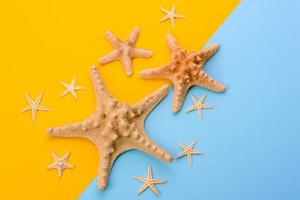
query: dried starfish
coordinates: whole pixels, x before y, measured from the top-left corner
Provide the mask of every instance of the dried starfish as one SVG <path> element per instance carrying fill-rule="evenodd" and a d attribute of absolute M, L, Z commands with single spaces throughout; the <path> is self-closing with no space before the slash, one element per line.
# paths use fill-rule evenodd
<path fill-rule="evenodd" d="M 192 165 L 192 157 L 194 154 L 198 154 L 200 155 L 204 153 L 201 151 L 195 150 L 193 149 L 196 144 L 196 142 L 194 141 L 188 146 L 186 146 L 182 144 L 178 144 L 179 146 L 179 147 L 184 151 L 177 155 L 177 158 L 180 158 L 186 155 L 188 158 L 189 164 Z"/>
<path fill-rule="evenodd" d="M 64 92 L 60 95 L 63 96 L 64 96 L 68 94 L 68 93 L 72 94 L 72 95 L 76 101 L 78 97 L 76 93 L 76 90 L 80 90 L 84 89 L 84 88 L 80 86 L 76 86 L 75 83 L 76 83 L 76 79 L 74 76 L 70 84 L 67 84 L 61 81 L 61 84 L 66 88 Z"/>
<path fill-rule="evenodd" d="M 64 156 L 60 157 L 58 156 L 54 153 L 52 153 L 52 156 L 54 160 L 54 162 L 48 166 L 48 169 L 57 169 L 58 173 L 58 176 L 61 177 L 63 173 L 64 169 L 70 169 L 75 167 L 67 162 L 67 161 L 69 157 L 70 153 L 68 151 Z"/>
<path fill-rule="evenodd" d="M 166 10 L 165 8 L 161 7 L 159 8 L 165 13 L 167 14 L 159 21 L 162 22 L 163 22 L 169 19 L 170 19 L 171 23 L 174 28 L 175 24 L 175 19 L 178 18 L 184 18 L 186 17 L 180 14 L 175 13 L 176 7 L 174 4 L 171 10 Z"/>
<path fill-rule="evenodd" d="M 139 189 L 138 194 L 140 194 L 146 190 L 148 188 L 149 188 L 157 195 L 159 195 L 159 192 L 156 186 L 155 185 L 155 184 L 159 184 L 166 183 L 166 181 L 162 179 L 157 179 L 153 178 L 152 170 L 151 165 L 148 169 L 148 174 L 147 178 L 139 176 L 135 176 L 134 178 L 142 182 L 144 182 L 144 185 Z"/>
<path fill-rule="evenodd" d="M 36 121 L 36 117 L 37 113 L 38 110 L 49 111 L 49 109 L 44 106 L 40 105 L 41 100 L 43 95 L 43 92 L 41 92 L 39 96 L 35 99 L 37 100 L 32 100 L 30 96 L 26 93 L 25 94 L 26 99 L 29 105 L 21 110 L 21 112 L 24 112 L 30 110 L 32 111 L 32 122 L 34 123 Z"/>
<path fill-rule="evenodd" d="M 173 112 L 177 112 L 181 109 L 186 93 L 191 86 L 196 85 L 201 86 L 216 92 L 222 92 L 225 90 L 225 86 L 215 81 L 205 73 L 203 68 L 205 63 L 208 59 L 214 55 L 219 47 L 219 45 L 215 44 L 203 49 L 199 52 L 188 52 L 180 47 L 177 43 L 174 37 L 169 34 L 167 36 L 167 43 L 171 52 L 171 58 L 169 64 L 159 68 L 146 70 L 140 73 L 141 77 L 148 78 L 161 78 L 168 79 L 173 82 L 174 86 L 173 107 Z"/>
<path fill-rule="evenodd" d="M 194 105 L 190 107 L 187 111 L 188 112 L 190 112 L 197 109 L 198 110 L 198 114 L 201 119 L 202 117 L 202 110 L 205 109 L 211 109 L 214 107 L 210 105 L 207 105 L 203 104 L 206 98 L 206 95 L 203 95 L 199 100 L 197 99 L 193 96 L 191 97 L 194 104 Z"/>
<path fill-rule="evenodd" d="M 86 138 L 96 145 L 97 148 L 100 153 L 99 156 L 98 188 L 102 190 L 106 187 L 110 171 L 117 156 L 128 150 L 135 149 L 143 151 L 153 156 L 166 162 L 171 162 L 172 158 L 171 155 L 161 148 L 150 139 L 144 129 L 144 120 L 149 113 L 167 93 L 169 87 L 167 85 L 150 95 L 146 97 L 138 103 L 132 106 L 122 102 L 112 97 L 105 87 L 95 66 L 90 70 L 96 96 L 96 109 L 93 115 L 82 122 L 70 124 L 62 127 L 52 128 L 48 128 L 49 135 L 60 137 L 77 137 Z"/>
<path fill-rule="evenodd" d="M 127 76 L 131 76 L 133 74 L 132 63 L 132 59 L 135 57 L 149 57 L 153 56 L 151 51 L 138 48 L 135 48 L 135 44 L 140 32 L 140 30 L 137 26 L 136 28 L 134 28 L 127 40 L 123 42 L 121 41 L 109 31 L 105 31 L 107 32 L 105 34 L 107 39 L 115 49 L 108 54 L 104 56 L 100 59 L 100 63 L 103 64 L 109 63 L 116 60 L 120 60 L 122 62 L 125 72 Z"/>

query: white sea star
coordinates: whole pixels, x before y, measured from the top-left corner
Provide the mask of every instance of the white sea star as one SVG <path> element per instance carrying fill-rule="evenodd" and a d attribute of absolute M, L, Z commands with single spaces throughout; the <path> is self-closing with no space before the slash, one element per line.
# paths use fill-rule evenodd
<path fill-rule="evenodd" d="M 148 188 L 149 188 L 157 195 L 159 195 L 159 192 L 156 186 L 154 185 L 156 184 L 160 184 L 165 183 L 168 181 L 161 179 L 157 179 L 153 178 L 152 170 L 151 165 L 148 169 L 148 174 L 147 178 L 139 176 L 135 176 L 134 178 L 142 182 L 144 182 L 144 185 L 139 189 L 138 194 L 140 194 L 146 190 Z"/>
<path fill-rule="evenodd" d="M 58 176 L 61 177 L 63 173 L 64 169 L 70 169 L 75 167 L 67 162 L 67 161 L 69 157 L 70 153 L 68 152 L 61 157 L 58 156 L 54 153 L 52 153 L 52 156 L 54 160 L 55 161 L 46 168 L 51 169 L 57 169 L 58 173 Z"/>
<path fill-rule="evenodd" d="M 70 84 L 67 84 L 61 81 L 61 84 L 67 89 L 60 95 L 63 96 L 64 96 L 68 94 L 69 93 L 71 93 L 75 100 L 79 99 L 78 98 L 77 93 L 76 95 L 76 90 L 80 90 L 84 89 L 83 87 L 79 86 L 75 86 L 76 80 L 76 79 L 74 76 Z"/>
<path fill-rule="evenodd" d="M 29 105 L 22 109 L 21 112 L 24 112 L 30 110 L 32 111 L 32 118 L 33 124 L 36 120 L 36 118 L 37 112 L 38 110 L 49 111 L 49 109 L 44 106 L 40 105 L 41 100 L 43 95 L 43 92 L 41 92 L 39 96 L 33 101 L 30 96 L 26 93 L 25 94 L 26 99 Z"/>
<path fill-rule="evenodd" d="M 161 18 L 160 22 L 166 21 L 166 20 L 170 19 L 171 23 L 174 28 L 175 24 L 175 19 L 178 18 L 184 18 L 186 17 L 180 14 L 175 13 L 176 9 L 176 7 L 174 4 L 171 10 L 166 10 L 165 8 L 161 7 L 160 8 L 162 11 L 166 13 L 166 15 L 162 18 Z"/>
<path fill-rule="evenodd" d="M 182 144 L 178 144 L 179 146 L 179 147 L 184 151 L 177 155 L 177 158 L 180 158 L 186 155 L 188 158 L 189 164 L 192 165 L 192 155 L 196 154 L 200 154 L 200 155 L 204 153 L 202 151 L 194 150 L 193 149 L 196 144 L 196 142 L 194 141 L 188 146 L 186 146 Z"/>
<path fill-rule="evenodd" d="M 197 109 L 198 110 L 198 114 L 201 119 L 202 117 L 202 110 L 205 109 L 211 109 L 214 107 L 210 105 L 207 105 L 203 104 L 206 98 L 206 95 L 203 95 L 199 100 L 197 99 L 193 96 L 191 97 L 194 104 L 194 105 L 190 107 L 187 111 L 188 112 L 190 112 Z"/>

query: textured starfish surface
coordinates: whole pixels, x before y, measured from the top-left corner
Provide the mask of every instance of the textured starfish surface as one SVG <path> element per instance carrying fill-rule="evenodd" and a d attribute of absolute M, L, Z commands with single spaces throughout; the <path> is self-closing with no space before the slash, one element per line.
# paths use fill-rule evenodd
<path fill-rule="evenodd" d="M 206 61 L 214 55 L 219 47 L 219 45 L 215 44 L 203 49 L 199 52 L 188 52 L 180 47 L 172 35 L 168 34 L 166 40 L 167 38 L 167 43 L 171 52 L 171 58 L 169 64 L 159 68 L 151 69 L 142 71 L 140 75 L 145 78 L 159 78 L 168 79 L 172 82 L 174 86 L 173 107 L 173 112 L 178 112 L 181 108 L 186 94 L 189 88 L 194 85 L 202 86 L 203 87 L 216 92 L 222 92 L 225 90 L 225 86 L 215 81 L 204 72 L 204 65 Z"/>
<path fill-rule="evenodd" d="M 54 162 L 48 166 L 48 169 L 57 169 L 58 173 L 58 176 L 61 177 L 63 173 L 63 171 L 66 169 L 70 169 L 75 167 L 67 162 L 70 155 L 70 154 L 68 151 L 66 154 L 61 157 L 58 156 L 54 153 L 52 153 L 52 156 L 54 160 Z"/>
<path fill-rule="evenodd" d="M 166 21 L 166 20 L 170 19 L 171 23 L 174 28 L 175 24 L 175 19 L 178 18 L 184 18 L 186 17 L 180 14 L 175 13 L 176 11 L 176 7 L 174 4 L 171 10 L 166 10 L 165 8 L 161 7 L 159 8 L 165 13 L 167 14 L 162 18 L 161 18 L 160 22 Z"/>
<path fill-rule="evenodd" d="M 177 158 L 182 158 L 180 157 L 187 156 L 188 158 L 189 164 L 192 165 L 192 159 L 193 161 L 192 156 L 195 154 L 200 154 L 200 155 L 204 153 L 201 151 L 195 150 L 193 149 L 196 144 L 196 142 L 194 141 L 188 146 L 186 146 L 182 144 L 178 144 L 179 146 L 183 151 L 179 154 L 178 153 Z"/>
<path fill-rule="evenodd" d="M 43 92 L 41 92 L 39 96 L 35 99 L 37 100 L 32 100 L 32 99 L 26 92 L 25 95 L 26 99 L 29 105 L 22 109 L 21 112 L 25 112 L 26 111 L 31 110 L 32 114 L 32 118 L 33 124 L 36 120 L 36 117 L 38 109 L 39 110 L 48 111 L 49 109 L 44 106 L 40 105 L 41 99 L 42 101 Z"/>
<path fill-rule="evenodd" d="M 114 48 L 115 49 L 100 59 L 100 63 L 103 64 L 109 63 L 116 60 L 120 60 L 123 65 L 125 72 L 127 76 L 131 76 L 133 74 L 132 63 L 132 59 L 135 57 L 151 57 L 152 55 L 152 51 L 142 49 L 138 48 L 135 48 L 135 44 L 139 35 L 140 31 L 141 30 L 137 27 L 133 29 L 133 30 L 126 41 L 123 42 L 121 41 L 109 31 L 105 31 L 107 32 L 105 34 L 107 39 Z"/>
<path fill-rule="evenodd" d="M 205 109 L 211 109 L 214 107 L 210 105 L 207 105 L 203 104 L 206 98 L 206 95 L 203 95 L 199 100 L 197 99 L 193 96 L 191 97 L 194 104 L 194 105 L 190 107 L 187 111 L 188 112 L 189 112 L 193 111 L 197 109 L 198 110 L 198 114 L 201 119 L 202 117 L 202 110 Z"/>
<path fill-rule="evenodd" d="M 163 87 L 136 104 L 131 106 L 112 97 L 105 87 L 95 66 L 90 70 L 96 96 L 96 109 L 93 115 L 81 122 L 55 128 L 49 128 L 48 131 L 49 135 L 60 137 L 81 137 L 89 140 L 96 145 L 99 152 L 98 188 L 102 190 L 106 187 L 110 171 L 117 156 L 128 150 L 135 149 L 143 151 L 157 158 L 166 162 L 172 162 L 172 156 L 156 144 L 148 137 L 144 129 L 144 121 L 146 117 L 150 112 L 160 101 L 167 93 L 169 88 L 167 85 Z"/>
<path fill-rule="evenodd" d="M 149 188 L 157 195 L 159 195 L 159 192 L 156 186 L 154 185 L 156 184 L 160 184 L 165 183 L 168 181 L 161 179 L 157 179 L 153 178 L 152 169 L 150 166 L 148 169 L 148 176 L 145 178 L 146 177 L 136 176 L 134 178 L 142 182 L 144 182 L 144 185 L 139 189 L 138 194 L 140 194 L 146 190 L 148 188 Z"/>
<path fill-rule="evenodd" d="M 80 90 L 84 89 L 84 88 L 80 86 L 76 86 L 75 83 L 76 83 L 76 79 L 74 76 L 70 84 L 67 84 L 61 81 L 61 84 L 66 88 L 64 92 L 60 95 L 63 96 L 64 96 L 68 94 L 68 93 L 72 94 L 72 95 L 76 101 L 78 97 L 76 91 L 76 90 Z"/>

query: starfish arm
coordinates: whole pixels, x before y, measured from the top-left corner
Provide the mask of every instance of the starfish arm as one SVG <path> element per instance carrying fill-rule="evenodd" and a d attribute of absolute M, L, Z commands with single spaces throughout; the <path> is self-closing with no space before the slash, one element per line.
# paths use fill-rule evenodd
<path fill-rule="evenodd" d="M 152 51 L 148 50 L 146 50 L 138 48 L 133 48 L 132 51 L 132 53 L 131 53 L 133 57 L 136 57 L 147 58 L 152 56 Z"/>
<path fill-rule="evenodd" d="M 58 173 L 58 177 L 62 177 L 63 173 L 63 168 L 59 167 L 57 169 Z"/>
<path fill-rule="evenodd" d="M 174 28 L 175 26 L 175 18 L 173 17 L 170 18 L 171 24 Z"/>
<path fill-rule="evenodd" d="M 194 105 L 190 107 L 187 111 L 188 112 L 195 111 L 193 110 L 197 109 L 198 105 Z"/>
<path fill-rule="evenodd" d="M 173 5 L 172 9 L 171 7 L 171 13 L 175 13 L 176 11 L 176 5 Z"/>
<path fill-rule="evenodd" d="M 205 73 L 203 73 L 202 77 L 201 77 L 197 80 L 195 84 L 213 91 L 218 92 L 224 92 L 226 88 L 225 86 L 215 81 Z"/>
<path fill-rule="evenodd" d="M 149 186 L 149 184 L 148 183 L 144 183 L 144 185 L 139 189 L 137 193 L 140 194 L 146 190 Z"/>
<path fill-rule="evenodd" d="M 140 130 L 133 133 L 132 132 L 132 137 L 134 137 L 137 139 L 135 140 L 133 145 L 134 149 L 137 149 L 155 157 L 165 162 L 170 162 L 173 160 L 172 156 L 158 145 L 151 140 L 151 139 L 147 137 L 145 131 L 141 128 L 139 128 Z"/>
<path fill-rule="evenodd" d="M 169 19 L 169 15 L 165 15 L 165 16 L 161 18 L 160 22 L 163 22 Z"/>
<path fill-rule="evenodd" d="M 74 165 L 67 163 L 65 163 L 64 168 L 69 169 L 75 168 L 74 167 Z"/>
<path fill-rule="evenodd" d="M 68 94 L 69 92 L 69 90 L 67 88 L 66 91 L 65 89 L 63 93 L 61 93 L 61 97 L 62 97 Z"/>
<path fill-rule="evenodd" d="M 202 105 L 201 107 L 204 109 L 212 109 L 215 108 L 211 105 Z"/>
<path fill-rule="evenodd" d="M 107 148 L 103 147 L 102 149 L 99 149 L 100 153 L 99 154 L 99 158 L 98 175 L 98 184 L 97 182 L 98 187 L 100 190 L 104 190 L 106 188 L 110 172 L 112 165 L 112 150 L 113 152 L 112 147 L 107 146 L 109 147 Z"/>
<path fill-rule="evenodd" d="M 191 153 L 190 153 L 188 154 L 187 154 L 189 165 L 192 165 L 193 160 L 192 157 Z"/>
<path fill-rule="evenodd" d="M 100 59 L 100 63 L 102 64 L 106 64 L 116 60 L 119 59 L 120 55 L 120 51 L 118 50 L 114 50 L 112 51 L 106 55 L 101 58 Z"/>
<path fill-rule="evenodd" d="M 84 88 L 85 87 L 79 86 L 74 86 L 74 90 L 83 90 Z"/>
<path fill-rule="evenodd" d="M 164 12 L 164 13 L 169 14 L 169 11 L 162 7 L 159 8 Z"/>
<path fill-rule="evenodd" d="M 173 99 L 173 103 L 172 108 L 173 112 L 177 112 L 180 111 L 181 108 L 185 98 L 186 93 L 189 88 L 189 87 L 184 85 L 174 84 L 174 90 Z"/>
<path fill-rule="evenodd" d="M 33 107 L 32 110 L 32 122 L 35 123 L 36 121 L 37 110 L 36 107 Z"/>
<path fill-rule="evenodd" d="M 217 51 L 219 47 L 219 44 L 215 44 L 210 46 L 206 48 L 204 48 L 204 49 L 200 51 L 199 55 L 202 61 L 205 62 L 214 55 Z"/>
<path fill-rule="evenodd" d="M 186 17 L 180 14 L 174 14 L 174 17 L 177 18 L 184 18 Z"/>
<path fill-rule="evenodd" d="M 169 89 L 169 87 L 168 85 L 164 85 L 164 86 L 157 90 L 151 94 L 147 96 L 141 101 L 134 105 L 133 108 L 137 113 L 139 115 L 143 118 L 145 118 L 156 105 L 165 97 Z"/>
<path fill-rule="evenodd" d="M 166 78 L 167 70 L 167 66 L 165 66 L 161 67 L 152 69 L 148 69 L 141 72 L 140 75 L 143 78 Z"/>
<path fill-rule="evenodd" d="M 149 180 L 145 178 L 140 176 L 134 176 L 134 178 L 142 182 L 147 182 Z"/>
<path fill-rule="evenodd" d="M 101 106 L 99 102 L 104 101 L 113 101 L 113 97 L 111 95 L 107 90 L 105 87 L 105 86 L 96 67 L 94 66 L 92 66 L 91 71 L 91 76 L 93 84 L 96 97 L 96 101 L 97 105 L 96 106 L 97 108 Z"/>
<path fill-rule="evenodd" d="M 77 94 L 73 88 L 71 91 L 70 91 L 75 100 L 79 99 L 78 98 Z"/>
<path fill-rule="evenodd" d="M 191 154 L 196 154 L 200 155 L 204 153 L 203 152 L 198 150 L 191 150 L 191 152 L 190 150 Z"/>
<path fill-rule="evenodd" d="M 148 179 L 152 179 L 153 178 L 152 167 L 150 165 L 148 168 Z"/>
<path fill-rule="evenodd" d="M 64 154 L 62 158 L 64 161 L 67 161 L 70 155 L 70 152 L 68 152 Z"/>
<path fill-rule="evenodd" d="M 195 147 L 196 143 L 196 141 L 193 141 L 189 146 L 189 147 L 187 148 L 192 149 Z"/>
<path fill-rule="evenodd" d="M 194 104 L 197 104 L 198 102 L 198 100 L 193 96 L 191 97 Z"/>
<path fill-rule="evenodd" d="M 47 169 L 55 169 L 57 165 L 55 162 L 47 166 Z"/>
<path fill-rule="evenodd" d="M 132 63 L 132 59 L 129 54 L 124 54 L 120 57 L 122 58 L 120 59 L 123 65 L 124 69 L 125 72 L 127 76 L 131 76 L 133 74 Z"/>
<path fill-rule="evenodd" d="M 40 103 L 43 96 L 43 91 L 41 91 L 39 96 L 37 98 L 34 103 L 37 105 Z"/>
<path fill-rule="evenodd" d="M 154 184 L 160 184 L 165 183 L 168 181 L 161 179 L 151 179 L 151 182 Z"/>
<path fill-rule="evenodd" d="M 151 182 L 150 181 L 149 186 L 154 193 L 158 196 L 160 194 L 156 186 Z"/>
<path fill-rule="evenodd" d="M 32 105 L 30 105 L 25 107 L 20 111 L 23 112 L 24 112 L 32 109 Z"/>
<path fill-rule="evenodd" d="M 201 119 L 202 117 L 202 109 L 198 107 L 198 114 Z"/>
<path fill-rule="evenodd" d="M 27 101 L 30 105 L 34 104 L 34 102 L 30 97 L 27 92 L 26 94 L 25 92 L 25 96 Z"/>
<path fill-rule="evenodd" d="M 137 27 L 135 27 L 129 36 L 125 43 L 129 45 L 130 46 L 134 46 L 136 42 L 140 32 L 140 29 Z"/>
<path fill-rule="evenodd" d="M 106 31 L 105 34 L 106 38 L 112 46 L 116 48 L 120 46 L 120 42 L 118 38 L 114 36 L 115 35 L 110 32 L 111 31 Z"/>
<path fill-rule="evenodd" d="M 38 105 L 36 106 L 37 110 L 48 111 L 50 110 L 46 107 L 41 105 Z"/>
<path fill-rule="evenodd" d="M 172 53 L 179 48 L 180 48 L 180 47 L 177 42 L 175 38 L 170 34 L 167 34 L 166 38 L 167 44 L 171 52 Z"/>
<path fill-rule="evenodd" d="M 188 154 L 186 153 L 188 152 L 184 151 L 182 152 L 176 156 L 176 158 L 180 158 Z"/>

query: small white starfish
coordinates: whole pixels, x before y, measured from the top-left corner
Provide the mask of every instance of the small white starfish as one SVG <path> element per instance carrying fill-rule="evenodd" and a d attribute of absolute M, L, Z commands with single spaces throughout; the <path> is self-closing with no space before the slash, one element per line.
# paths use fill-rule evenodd
<path fill-rule="evenodd" d="M 79 86 L 75 86 L 76 80 L 76 79 L 74 76 L 70 84 L 67 84 L 61 81 L 61 84 L 67 89 L 60 95 L 63 96 L 64 96 L 68 94 L 68 92 L 69 94 L 70 92 L 76 101 L 78 97 L 76 93 L 76 90 L 80 90 L 84 89 L 83 87 Z"/>
<path fill-rule="evenodd" d="M 193 96 L 191 97 L 194 104 L 194 105 L 190 107 L 187 111 L 188 112 L 190 112 L 197 109 L 198 110 L 198 114 L 201 119 L 202 117 L 202 110 L 205 109 L 211 109 L 214 107 L 210 105 L 207 105 L 203 104 L 206 98 L 206 95 L 203 95 L 199 100 L 197 99 Z"/>
<path fill-rule="evenodd" d="M 54 153 L 52 153 L 52 156 L 54 160 L 55 161 L 46 168 L 51 169 L 57 169 L 58 171 L 58 176 L 61 177 L 63 173 L 64 169 L 70 169 L 75 167 L 67 162 L 67 161 L 69 157 L 70 153 L 68 152 L 61 157 L 58 156 Z"/>
<path fill-rule="evenodd" d="M 166 10 L 165 8 L 161 7 L 160 8 L 162 11 L 166 13 L 166 15 L 162 18 L 161 18 L 160 22 L 166 21 L 166 20 L 170 19 L 171 23 L 174 28 L 175 24 L 175 19 L 178 18 L 184 18 L 186 17 L 180 14 L 175 13 L 176 9 L 176 7 L 174 4 L 171 10 Z"/>
<path fill-rule="evenodd" d="M 177 155 L 177 158 L 180 158 L 186 155 L 188 158 L 189 164 L 192 165 L 192 159 L 193 161 L 192 157 L 195 153 L 196 154 L 200 155 L 204 153 L 201 151 L 195 150 L 193 149 L 196 144 L 196 142 L 194 141 L 188 146 L 186 146 L 182 144 L 178 144 L 178 146 L 184 151 Z"/>
<path fill-rule="evenodd" d="M 49 109 L 44 106 L 40 105 L 41 100 L 43 95 L 43 92 L 41 92 L 39 96 L 33 101 L 30 96 L 26 93 L 25 94 L 26 99 L 29 105 L 21 110 L 21 112 L 24 112 L 30 110 L 32 111 L 32 122 L 34 123 L 36 121 L 36 117 L 37 113 L 38 110 L 49 111 Z"/>
<path fill-rule="evenodd" d="M 142 182 L 144 182 L 144 185 L 139 189 L 138 194 L 142 193 L 143 192 L 148 188 L 149 188 L 157 195 L 159 195 L 159 192 L 156 186 L 154 185 L 156 184 L 160 184 L 165 183 L 168 181 L 161 179 L 157 179 L 153 178 L 152 170 L 151 166 L 149 166 L 148 171 L 148 176 L 147 178 L 139 176 L 135 176 L 134 178 Z"/>

